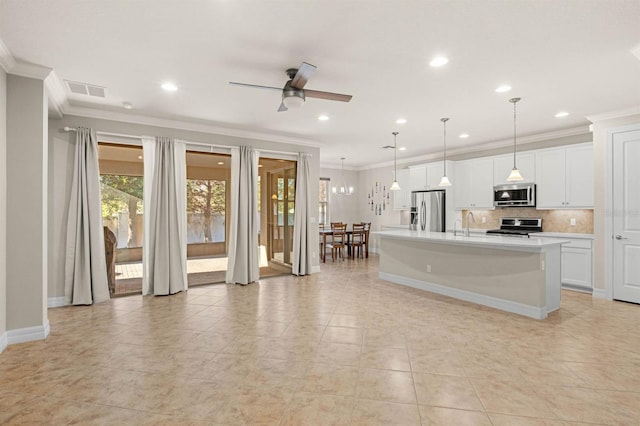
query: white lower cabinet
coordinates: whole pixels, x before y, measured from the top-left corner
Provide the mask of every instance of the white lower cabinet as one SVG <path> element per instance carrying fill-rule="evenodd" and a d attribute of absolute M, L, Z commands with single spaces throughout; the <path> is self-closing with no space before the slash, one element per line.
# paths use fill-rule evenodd
<path fill-rule="evenodd" d="M 556 237 L 540 236 L 542 238 L 557 238 L 571 241 L 561 246 L 561 281 L 563 288 L 591 292 L 593 287 L 593 266 L 592 239 L 577 239 Z"/>

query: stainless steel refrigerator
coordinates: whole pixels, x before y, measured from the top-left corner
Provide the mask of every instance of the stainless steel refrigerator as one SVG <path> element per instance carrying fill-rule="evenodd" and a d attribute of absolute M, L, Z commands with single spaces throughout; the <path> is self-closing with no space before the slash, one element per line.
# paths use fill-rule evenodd
<path fill-rule="evenodd" d="M 446 228 L 445 221 L 445 209 L 446 195 L 444 190 L 434 190 L 432 191 L 413 191 L 411 194 L 411 214 L 410 218 L 411 222 L 410 229 L 415 230 L 438 232 L 445 232 Z"/>

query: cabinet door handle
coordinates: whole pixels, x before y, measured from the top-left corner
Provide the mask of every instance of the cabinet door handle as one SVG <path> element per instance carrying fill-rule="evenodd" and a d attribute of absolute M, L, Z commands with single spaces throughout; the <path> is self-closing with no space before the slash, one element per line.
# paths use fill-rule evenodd
<path fill-rule="evenodd" d="M 625 240 L 629 238 L 626 237 L 622 237 L 624 236 L 617 234 L 619 235 L 617 235 L 614 237 L 618 240 Z"/>

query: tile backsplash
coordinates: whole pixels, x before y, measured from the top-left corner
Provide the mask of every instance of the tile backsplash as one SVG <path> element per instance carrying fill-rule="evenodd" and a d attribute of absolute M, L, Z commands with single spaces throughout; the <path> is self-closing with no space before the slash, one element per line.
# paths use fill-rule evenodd
<path fill-rule="evenodd" d="M 472 210 L 476 222 L 470 224 L 470 228 L 487 229 L 496 229 L 500 227 L 500 217 L 538 217 L 542 218 L 543 232 L 576 233 L 582 233 L 593 234 L 593 210 L 589 209 L 579 210 L 539 210 L 532 208 L 497 208 L 494 210 Z M 467 210 L 462 210 L 462 217 L 463 227 L 466 227 L 466 218 Z M 575 219 L 575 225 L 571 225 L 571 218 Z M 482 223 L 484 217 L 486 222 Z"/>

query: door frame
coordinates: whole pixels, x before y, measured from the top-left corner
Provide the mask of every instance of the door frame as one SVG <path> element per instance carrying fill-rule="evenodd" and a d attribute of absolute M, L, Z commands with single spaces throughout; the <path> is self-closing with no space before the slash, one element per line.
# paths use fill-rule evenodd
<path fill-rule="evenodd" d="M 640 130 L 640 123 L 627 125 L 606 129 L 606 149 L 605 171 L 604 175 L 605 181 L 605 205 L 604 226 L 605 260 L 605 283 L 604 294 L 597 295 L 595 289 L 593 295 L 603 297 L 608 300 L 613 300 L 614 259 L 613 224 L 614 226 L 613 214 L 610 213 L 614 211 L 613 192 L 613 177 L 614 173 L 613 166 L 613 140 L 615 134 L 624 132 Z"/>

